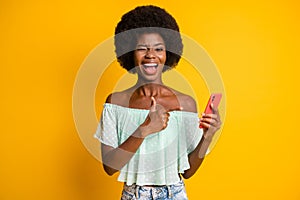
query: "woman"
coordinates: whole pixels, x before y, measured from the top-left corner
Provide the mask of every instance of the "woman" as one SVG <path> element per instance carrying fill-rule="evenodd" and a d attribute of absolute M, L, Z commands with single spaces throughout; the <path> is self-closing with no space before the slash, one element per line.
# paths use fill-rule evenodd
<path fill-rule="evenodd" d="M 124 15 L 115 30 L 115 40 L 116 52 L 119 62 L 128 72 L 137 74 L 138 79 L 135 85 L 123 91 L 114 93 L 108 96 L 102 112 L 101 120 L 95 135 L 101 142 L 102 159 L 105 172 L 110 175 L 120 171 L 118 180 L 124 182 L 124 186 L 121 199 L 187 199 L 184 184 L 182 178 L 189 178 L 197 171 L 203 160 L 214 135 L 221 125 L 218 111 L 212 107 L 214 113 L 204 115 L 198 120 L 196 104 L 193 98 L 177 91 L 165 85 L 162 80 L 162 72 L 175 67 L 180 60 L 183 46 L 178 26 L 174 18 L 163 9 L 155 6 L 140 6 Z M 199 128 L 200 124 L 203 129 Z"/>

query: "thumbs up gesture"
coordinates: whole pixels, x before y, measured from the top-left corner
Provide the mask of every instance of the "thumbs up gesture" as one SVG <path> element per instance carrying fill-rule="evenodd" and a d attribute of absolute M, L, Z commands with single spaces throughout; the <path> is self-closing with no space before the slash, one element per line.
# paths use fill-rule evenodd
<path fill-rule="evenodd" d="M 143 130 L 143 137 L 145 137 L 151 134 L 156 133 L 166 128 L 168 124 L 170 114 L 168 113 L 164 107 L 158 104 L 157 103 L 155 98 L 153 97 L 151 97 L 151 106 L 148 115 L 145 120 L 140 126 Z"/>

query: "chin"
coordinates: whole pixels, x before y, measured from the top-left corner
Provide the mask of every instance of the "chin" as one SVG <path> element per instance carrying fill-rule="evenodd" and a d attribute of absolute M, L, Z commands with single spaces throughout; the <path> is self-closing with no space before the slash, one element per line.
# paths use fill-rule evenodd
<path fill-rule="evenodd" d="M 153 78 L 143 77 L 143 80 L 146 82 L 150 82 L 148 83 L 155 82 L 159 79 L 155 78 Z"/>

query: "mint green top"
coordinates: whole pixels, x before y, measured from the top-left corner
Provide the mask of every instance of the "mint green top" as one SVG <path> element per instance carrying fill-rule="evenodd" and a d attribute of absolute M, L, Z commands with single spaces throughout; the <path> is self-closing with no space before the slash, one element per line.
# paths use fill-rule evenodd
<path fill-rule="evenodd" d="M 182 173 L 190 167 L 188 160 L 188 154 L 194 150 L 202 137 L 203 131 L 199 127 L 198 113 L 182 111 L 172 111 L 170 114 L 169 120 L 167 128 L 157 133 L 152 134 L 146 137 L 136 153 L 124 167 L 120 171 L 118 181 L 124 182 L 128 185 L 136 184 L 139 185 L 167 185 L 174 184 L 180 181 L 178 173 Z M 101 142 L 114 148 L 116 148 L 121 144 L 137 129 L 139 125 L 143 123 L 150 110 L 142 109 L 128 108 L 113 104 L 105 103 L 99 125 L 94 136 Z"/>

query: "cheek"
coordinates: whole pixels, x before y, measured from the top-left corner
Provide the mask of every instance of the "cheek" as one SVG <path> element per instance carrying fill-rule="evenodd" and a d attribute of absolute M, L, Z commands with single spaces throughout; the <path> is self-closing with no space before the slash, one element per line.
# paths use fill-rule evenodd
<path fill-rule="evenodd" d="M 162 61 L 160 62 L 164 64 L 166 61 L 166 53 L 162 54 L 160 57 L 159 55 L 159 60 Z"/>
<path fill-rule="evenodd" d="M 139 65 L 139 61 L 141 60 L 138 56 L 137 54 L 136 56 L 135 52 L 133 57 L 135 66 Z"/>

